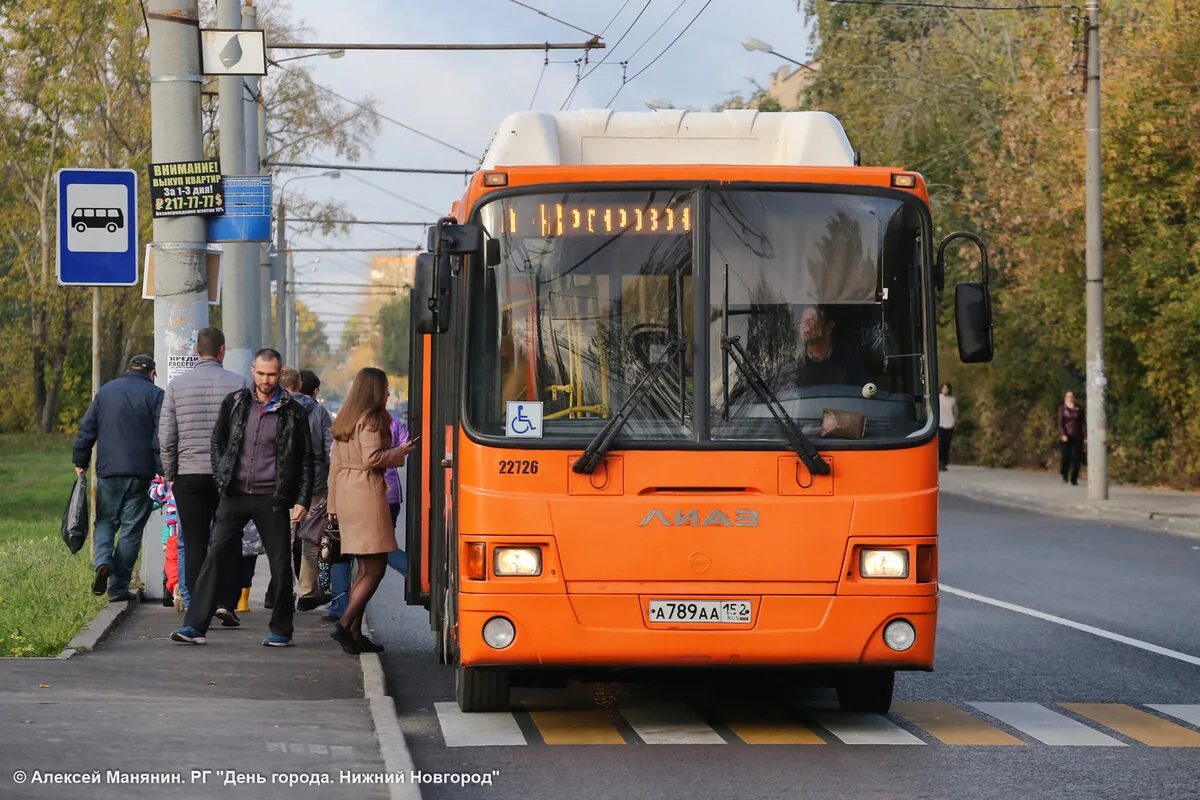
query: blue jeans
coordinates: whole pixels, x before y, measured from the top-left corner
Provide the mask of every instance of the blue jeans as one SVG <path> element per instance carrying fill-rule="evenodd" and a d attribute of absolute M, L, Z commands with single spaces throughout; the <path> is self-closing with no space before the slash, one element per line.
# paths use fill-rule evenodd
<path fill-rule="evenodd" d="M 190 594 L 185 577 L 185 549 L 182 535 L 178 535 L 177 539 L 178 563 L 178 584 L 185 608 L 190 604 Z"/>
<path fill-rule="evenodd" d="M 114 476 L 98 478 L 95 531 L 93 537 L 93 568 L 108 566 L 110 571 L 108 586 L 108 597 L 116 597 L 128 591 L 133 568 L 140 551 L 143 529 L 153 507 L 148 492 L 150 481 L 130 476 Z"/>
<path fill-rule="evenodd" d="M 328 614 L 340 618 L 348 605 L 351 579 L 351 562 L 334 563 L 330 567 L 330 591 L 333 596 L 333 600 L 328 607 Z M 398 550 L 388 554 L 387 562 L 390 567 L 394 569 L 402 575 L 407 575 L 407 556 L 405 551 Z"/>

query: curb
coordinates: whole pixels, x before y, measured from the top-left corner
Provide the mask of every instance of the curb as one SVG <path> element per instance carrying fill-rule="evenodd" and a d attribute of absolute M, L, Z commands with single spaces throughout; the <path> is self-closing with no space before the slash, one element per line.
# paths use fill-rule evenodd
<path fill-rule="evenodd" d="M 121 603 L 107 603 L 96 615 L 67 645 L 57 657 L 59 659 L 67 659 L 78 653 L 94 650 L 112 631 L 121 620 L 132 611 L 134 600 L 127 600 Z"/>
<path fill-rule="evenodd" d="M 940 485 L 939 491 L 945 494 L 1023 510 L 1032 510 L 1060 517 L 1079 519 L 1092 519 L 1119 524 L 1127 524 L 1155 528 L 1174 535 L 1189 538 L 1200 539 L 1200 520 L 1192 518 L 1166 515 L 1158 513 L 1111 506 L 1101 506 L 1089 503 L 1064 505 L 1051 500 L 970 486 L 950 486 Z"/>
<path fill-rule="evenodd" d="M 400 729 L 394 705 L 387 693 L 386 680 L 379 655 L 375 653 L 362 653 L 358 659 L 362 670 L 364 696 L 368 701 L 386 772 L 408 775 L 416 770 L 403 733 Z M 388 785 L 390 800 L 421 800 L 420 786 L 406 781 L 405 783 L 393 783 Z M 369 626 L 369 621 L 364 613 L 364 626 Z"/>

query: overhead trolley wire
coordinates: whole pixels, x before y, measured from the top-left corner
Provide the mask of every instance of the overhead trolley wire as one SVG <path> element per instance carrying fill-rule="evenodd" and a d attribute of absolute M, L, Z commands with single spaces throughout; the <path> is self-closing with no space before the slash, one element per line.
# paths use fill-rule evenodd
<path fill-rule="evenodd" d="M 642 74 L 652 66 L 664 55 L 670 50 L 698 19 L 711 4 L 713 0 L 707 0 L 705 3 L 693 17 L 666 47 L 661 51 L 647 64 L 628 78 L 623 80 L 621 84 L 605 106 L 607 109 L 613 103 L 626 85 Z"/>

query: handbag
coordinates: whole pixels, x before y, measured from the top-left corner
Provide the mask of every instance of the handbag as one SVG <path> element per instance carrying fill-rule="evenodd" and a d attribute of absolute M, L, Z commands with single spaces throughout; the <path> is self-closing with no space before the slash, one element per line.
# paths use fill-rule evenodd
<path fill-rule="evenodd" d="M 327 564 L 334 564 L 344 560 L 341 550 L 341 538 L 338 523 L 334 517 L 327 516 L 324 527 L 321 533 L 318 546 L 318 561 Z"/>

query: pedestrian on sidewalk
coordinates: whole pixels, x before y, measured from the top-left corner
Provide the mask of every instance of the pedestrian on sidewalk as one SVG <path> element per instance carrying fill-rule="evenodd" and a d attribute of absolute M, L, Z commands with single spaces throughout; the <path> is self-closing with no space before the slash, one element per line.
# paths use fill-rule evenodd
<path fill-rule="evenodd" d="M 388 554 L 397 550 L 395 532 L 388 506 L 385 469 L 402 466 L 414 446 L 413 442 L 391 448 L 391 418 L 386 409 L 389 394 L 386 374 L 378 368 L 365 367 L 356 375 L 345 404 L 332 429 L 334 441 L 327 511 L 340 525 L 342 554 L 357 556 L 357 575 L 350 591 L 349 603 L 331 635 L 347 653 L 380 652 L 384 649 L 362 631 L 363 612 L 386 573 Z"/>
<path fill-rule="evenodd" d="M 184 554 L 181 578 L 183 600 L 190 606 L 191 596 L 208 553 L 212 527 L 220 498 L 214 477 L 211 450 L 213 432 L 222 402 L 231 392 L 248 387 L 247 379 L 222 367 L 226 350 L 224 333 L 216 327 L 206 327 L 197 332 L 195 350 L 198 360 L 193 367 L 171 380 L 164 397 L 159 423 L 159 433 L 164 475 L 171 484 L 180 520 L 180 533 Z M 231 613 L 236 604 L 239 587 L 232 581 L 220 591 L 219 602 L 223 622 L 233 626 L 237 622 L 236 613 Z M 222 575 L 236 574 L 236 558 L 223 568 Z"/>
<path fill-rule="evenodd" d="M 1061 465 L 1060 472 L 1064 483 L 1069 480 L 1072 485 L 1078 485 L 1078 478 L 1085 450 L 1086 417 L 1084 408 L 1077 405 L 1074 392 L 1069 390 L 1065 393 L 1063 402 L 1058 409 L 1056 416 L 1057 427 L 1060 435 Z"/>
<path fill-rule="evenodd" d="M 303 520 L 311 502 L 313 462 L 306 416 L 302 407 L 278 383 L 283 360 L 277 351 L 267 348 L 256 352 L 252 366 L 253 388 L 237 390 L 223 399 L 212 436 L 212 473 L 220 493 L 213 542 L 195 585 L 191 587 L 192 601 L 183 627 L 171 634 L 174 641 L 203 645 L 218 600 L 220 587 L 236 579 L 225 575 L 240 554 L 244 526 L 253 519 L 269 561 L 275 601 L 264 646 L 285 647 L 293 645 L 293 578 L 290 548 L 290 523 Z"/>
<path fill-rule="evenodd" d="M 951 444 L 957 416 L 957 401 L 953 394 L 950 383 L 942 383 L 939 392 L 939 439 L 939 471 L 946 471 L 950 462 Z"/>
<path fill-rule="evenodd" d="M 325 524 L 333 421 L 329 413 L 316 399 L 321 381 L 314 371 L 299 370 L 297 378 L 297 399 L 306 406 L 314 451 L 314 476 L 313 499 L 309 515 L 297 528 L 297 540 L 301 547 L 297 611 L 308 611 L 329 603 L 332 598 L 330 593 L 321 591 L 318 580 L 319 574 L 318 552 L 320 536 Z"/>
<path fill-rule="evenodd" d="M 322 617 L 322 621 L 331 622 L 339 621 L 349 602 L 349 593 L 351 581 L 351 565 L 344 561 L 329 565 L 331 603 L 327 614 Z M 402 509 L 403 495 L 398 468 L 389 466 L 384 472 L 387 489 L 386 497 L 393 532 Z M 390 427 L 391 447 L 396 448 L 409 442 L 410 435 L 406 425 L 398 416 L 392 414 Z M 387 565 L 402 575 L 407 576 L 407 555 L 405 550 L 401 548 L 387 554 Z"/>
<path fill-rule="evenodd" d="M 158 449 L 158 423 L 164 392 L 154 384 L 157 366 L 149 355 L 136 355 L 131 359 L 126 373 L 101 387 L 85 413 L 74 443 L 72 459 L 77 474 L 83 474 L 90 464 L 95 445 L 97 485 L 95 530 L 93 536 L 93 565 L 95 573 L 91 589 L 94 595 L 106 594 L 111 602 L 133 599 L 128 589 L 133 568 L 140 551 L 144 526 L 151 512 L 151 502 L 148 492 L 151 480 L 162 472 Z"/>

